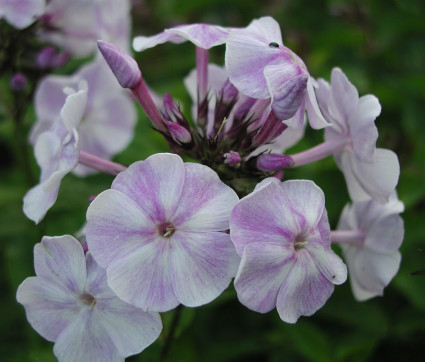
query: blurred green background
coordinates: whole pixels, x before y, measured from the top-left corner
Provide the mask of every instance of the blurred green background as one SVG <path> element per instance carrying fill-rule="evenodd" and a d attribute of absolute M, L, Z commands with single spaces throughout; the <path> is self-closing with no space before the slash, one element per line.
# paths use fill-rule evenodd
<path fill-rule="evenodd" d="M 418 251 L 425 243 L 425 135 L 425 1 L 401 0 L 380 1 L 318 0 L 271 1 L 223 0 L 141 0 L 134 1 L 133 20 L 134 35 L 148 35 L 160 32 L 164 28 L 183 23 L 202 22 L 231 26 L 245 26 L 254 18 L 270 14 L 280 23 L 285 44 L 302 57 L 313 76 L 329 79 L 332 67 L 339 65 L 363 95 L 371 92 L 379 98 L 383 109 L 377 123 L 380 134 L 377 146 L 394 150 L 400 158 L 401 174 L 398 190 L 400 199 L 405 202 L 405 239 L 401 250 L 403 256 L 400 271 L 387 289 L 383 297 L 360 303 L 354 300 L 348 283 L 338 287 L 323 309 L 310 318 L 302 317 L 295 326 L 282 323 L 275 311 L 262 315 L 251 311 L 238 303 L 232 286 L 212 304 L 196 309 L 184 309 L 181 322 L 170 355 L 170 361 L 318 361 L 423 361 L 425 337 L 425 277 L 408 275 L 414 271 L 425 267 L 425 254 Z M 15 302 L 16 287 L 27 277 L 33 275 L 32 248 L 45 235 L 73 234 L 83 226 L 89 196 L 95 195 L 110 186 L 113 177 L 99 174 L 84 180 L 68 175 L 63 182 L 58 200 L 43 223 L 37 227 L 22 214 L 22 198 L 29 187 L 28 177 L 32 174 L 38 177 L 38 169 L 33 159 L 31 168 L 23 166 L 21 154 L 25 151 L 16 139 L 25 135 L 35 118 L 31 108 L 18 131 L 12 121 L 3 116 L 0 120 L 0 352 L 0 361 L 53 361 L 52 344 L 43 340 L 27 323 L 23 307 Z M 190 112 L 189 98 L 184 89 L 182 79 L 195 65 L 195 51 L 191 44 L 176 45 L 168 44 L 137 55 L 145 79 L 160 94 L 168 92 L 185 104 L 186 115 Z M 325 192 L 331 226 L 335 227 L 340 213 L 348 198 L 343 178 L 331 158 L 287 174 L 291 178 L 312 178 Z M 141 111 L 134 141 L 116 160 L 128 164 L 154 153 L 168 150 L 165 142 L 151 130 L 145 114 Z M 140 355 L 127 360 L 156 361 L 164 339 L 160 339 Z M 323 133 L 310 130 L 295 150 L 302 150 L 321 142 Z M 224 47 L 212 50 L 211 60 L 222 64 Z M 79 64 L 72 63 L 63 71 L 73 71 Z M 164 322 L 169 323 L 171 316 L 167 315 Z"/>

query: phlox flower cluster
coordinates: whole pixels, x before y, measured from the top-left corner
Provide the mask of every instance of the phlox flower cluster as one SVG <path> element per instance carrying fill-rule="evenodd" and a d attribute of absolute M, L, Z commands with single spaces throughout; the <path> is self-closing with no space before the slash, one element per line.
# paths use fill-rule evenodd
<path fill-rule="evenodd" d="M 24 214 L 38 224 L 55 203 L 62 178 L 71 172 L 82 178 L 98 171 L 115 176 L 110 188 L 91 198 L 82 242 L 69 235 L 43 238 L 34 248 L 35 277 L 28 277 L 18 288 L 17 299 L 25 308 L 28 320 L 38 333 L 54 344 L 54 353 L 60 361 L 123 361 L 126 357 L 139 353 L 157 339 L 162 329 L 160 314 L 182 306 L 199 307 L 217 299 L 232 282 L 240 303 L 254 311 L 264 314 L 276 308 L 282 322 L 295 323 L 301 316 L 310 316 L 323 307 L 337 286 L 349 279 L 355 298 L 360 301 L 381 295 L 398 270 L 401 257 L 399 249 L 403 239 L 402 202 L 397 199 L 396 190 L 400 169 L 395 152 L 376 147 L 378 132 L 375 121 L 382 109 L 374 95 L 361 95 L 340 68 L 332 69 L 330 82 L 313 78 L 302 59 L 284 45 L 279 25 L 271 16 L 253 20 L 245 29 L 203 24 L 180 25 L 151 36 L 138 36 L 133 39 L 133 49 L 138 52 L 169 42 L 177 44 L 188 41 L 196 48 L 196 66 L 183 81 L 194 105 L 186 113 L 170 93 L 157 97 L 146 83 L 138 64 L 129 53 L 130 3 L 105 0 L 72 2 L 55 0 L 49 2 L 23 1 L 11 4 L 4 0 L 8 5 L 0 15 L 17 28 L 27 27 L 38 17 L 34 27 L 38 38 L 60 47 L 70 56 L 94 55 L 94 59 L 70 76 L 49 75 L 39 82 L 35 94 L 36 121 L 29 137 L 41 170 L 40 183 L 28 191 L 24 199 Z M 351 202 L 345 207 L 335 230 L 329 223 L 324 192 L 311 180 L 289 179 L 295 172 L 285 172 L 318 161 L 333 155 L 338 168 L 343 172 Z M 110 161 L 114 155 L 126 148 L 133 136 L 136 119 L 135 102 L 142 107 L 155 129 L 170 145 L 169 153 L 158 153 L 127 166 Z M 324 142 L 296 155 L 286 151 L 301 139 L 307 126 L 324 133 Z M 51 70 L 60 64 L 56 50 L 50 47 L 37 58 L 40 68 Z M 209 49 L 216 46 L 226 47 L 222 65 L 209 63 Z M 333 251 L 332 244 L 339 244 L 341 253 Z"/>

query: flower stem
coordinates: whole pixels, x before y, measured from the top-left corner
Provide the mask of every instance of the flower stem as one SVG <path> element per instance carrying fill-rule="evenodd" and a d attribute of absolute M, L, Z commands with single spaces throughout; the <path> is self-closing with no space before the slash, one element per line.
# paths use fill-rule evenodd
<path fill-rule="evenodd" d="M 116 175 L 128 168 L 123 165 L 110 161 L 101 158 L 86 152 L 80 150 L 79 159 L 79 163 L 105 173 Z"/>
<path fill-rule="evenodd" d="M 336 137 L 328 141 L 322 143 L 312 148 L 302 152 L 292 155 L 291 156 L 294 162 L 292 167 L 296 167 L 305 165 L 320 160 L 329 156 L 339 151 L 349 144 L 350 139 L 347 135 Z"/>
<path fill-rule="evenodd" d="M 336 231 L 331 231 L 331 241 L 332 243 L 343 244 L 349 244 L 360 245 L 363 243 L 365 236 L 363 232 L 359 230 L 338 230 Z"/>
<path fill-rule="evenodd" d="M 172 319 L 170 328 L 166 337 L 165 343 L 164 343 L 159 360 L 160 362 L 162 361 L 166 361 L 168 357 L 171 347 L 172 343 L 174 339 L 177 328 L 178 325 L 180 320 L 183 308 L 183 305 L 179 305 L 175 310 L 173 315 L 173 319 Z"/>
<path fill-rule="evenodd" d="M 153 100 L 149 90 L 142 78 L 142 80 L 131 90 L 133 94 L 137 99 L 157 130 L 164 132 L 167 132 L 167 129 L 163 122 L 163 118 L 156 106 Z"/>
<path fill-rule="evenodd" d="M 208 49 L 204 49 L 196 46 L 197 79 L 198 87 L 198 103 L 204 99 L 207 93 L 208 77 L 208 67 L 209 53 Z"/>

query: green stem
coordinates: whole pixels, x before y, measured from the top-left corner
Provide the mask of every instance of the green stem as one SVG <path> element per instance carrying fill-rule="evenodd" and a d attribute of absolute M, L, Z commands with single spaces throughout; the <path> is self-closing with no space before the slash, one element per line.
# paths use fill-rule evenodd
<path fill-rule="evenodd" d="M 161 362 L 166 361 L 168 357 L 171 347 L 173 341 L 175 337 L 175 335 L 181 316 L 182 311 L 183 309 L 183 305 L 179 305 L 175 310 L 173 315 L 173 319 L 172 319 L 170 328 L 166 337 L 166 339 L 163 346 L 159 360 Z"/>

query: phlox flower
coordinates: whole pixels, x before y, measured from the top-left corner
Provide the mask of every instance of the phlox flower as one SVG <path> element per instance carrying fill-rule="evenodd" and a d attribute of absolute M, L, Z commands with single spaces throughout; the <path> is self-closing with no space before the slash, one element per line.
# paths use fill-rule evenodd
<path fill-rule="evenodd" d="M 205 49 L 209 49 L 212 47 L 224 44 L 231 28 L 227 28 L 215 25 L 203 24 L 186 24 L 166 29 L 162 32 L 151 36 L 138 36 L 133 39 L 133 49 L 140 52 L 145 50 L 167 42 L 170 42 L 178 44 L 186 41 L 190 41 L 198 47 Z"/>
<path fill-rule="evenodd" d="M 310 76 L 304 63 L 300 58 L 283 44 L 279 25 L 272 17 L 264 17 L 252 21 L 245 29 L 235 29 L 231 31 L 226 41 L 225 65 L 229 75 L 229 79 L 239 91 L 250 97 L 264 99 L 271 98 L 272 108 L 278 118 L 285 121 L 288 126 L 296 128 L 302 127 L 304 123 L 304 112 L 307 108 L 310 125 L 314 128 L 322 128 L 328 125 L 321 114 L 315 97 L 314 88 L 315 82 Z"/>
<path fill-rule="evenodd" d="M 70 88 L 65 88 L 67 95 L 61 109 L 57 112 L 55 122 L 50 124 L 50 128 L 41 130 L 35 143 L 34 150 L 36 159 L 41 169 L 40 183 L 28 191 L 23 200 L 23 210 L 26 216 L 37 223 L 44 217 L 47 211 L 56 201 L 61 181 L 63 177 L 74 169 L 78 165 L 79 151 L 79 137 L 76 129 L 81 121 L 85 112 L 87 103 L 87 86 L 85 82 L 80 83 L 80 90 L 77 92 Z"/>
<path fill-rule="evenodd" d="M 41 242 L 34 247 L 34 263 L 37 276 L 27 278 L 18 288 L 17 299 L 25 308 L 28 321 L 37 332 L 46 339 L 55 343 L 53 351 L 59 361 L 69 361 L 114 362 L 123 361 L 128 356 L 139 353 L 157 339 L 162 329 L 160 316 L 156 313 L 149 313 L 128 304 L 119 299 L 108 286 L 106 280 L 106 271 L 99 267 L 88 252 L 85 256 L 82 245 L 70 235 L 56 237 L 44 237 Z"/>
<path fill-rule="evenodd" d="M 134 163 L 116 177 L 110 189 L 98 195 L 90 205 L 87 212 L 87 231 L 86 238 L 88 247 L 96 261 L 107 270 L 108 283 L 114 292 L 123 300 L 138 307 L 161 312 L 171 310 L 180 303 L 192 307 L 203 305 L 218 297 L 228 285 L 236 273 L 239 260 L 229 236 L 225 231 L 229 228 L 229 218 L 231 210 L 238 200 L 236 193 L 222 182 L 214 171 L 203 165 L 183 162 L 179 156 L 172 154 L 156 154 L 143 161 Z"/>
<path fill-rule="evenodd" d="M 96 43 L 99 38 L 113 43 L 125 50 L 129 51 L 129 41 L 131 20 L 130 15 L 130 11 L 131 5 L 129 0 L 122 0 L 118 1 L 110 0 L 50 0 L 47 6 L 43 19 L 45 23 L 45 27 L 41 30 L 39 36 L 44 40 L 55 44 L 73 55 L 82 57 L 92 54 L 96 51 Z"/>
<path fill-rule="evenodd" d="M 66 87 L 76 87 L 82 79 L 88 82 L 88 93 L 87 106 L 83 113 L 81 121 L 76 127 L 80 137 L 80 150 L 108 160 L 114 155 L 123 150 L 129 143 L 133 136 L 136 119 L 136 113 L 134 105 L 123 89 L 119 85 L 102 58 L 82 67 L 82 68 L 72 76 L 49 76 L 42 81 L 37 89 L 35 96 L 35 104 L 37 121 L 31 131 L 30 140 L 34 145 L 41 133 L 50 128 L 55 123 L 66 96 L 61 90 Z M 97 171 L 82 165 L 78 165 L 73 172 L 81 177 Z"/>
<path fill-rule="evenodd" d="M 45 0 L 0 0 L 0 18 L 5 18 L 7 21 L 9 23 L 18 29 L 22 29 L 27 27 L 33 23 L 36 19 L 38 17 L 43 14 L 45 7 Z"/>
<path fill-rule="evenodd" d="M 338 223 L 337 231 L 332 232 L 332 242 L 338 243 L 342 247 L 343 255 L 348 267 L 352 290 L 356 299 L 362 301 L 377 296 L 383 295 L 383 291 L 396 274 L 399 268 L 401 257 L 399 250 L 404 234 L 404 225 L 399 213 L 404 210 L 404 206 L 393 193 L 388 203 L 381 204 L 371 199 L 354 203 L 345 207 Z"/>
<path fill-rule="evenodd" d="M 269 178 L 261 182 L 252 193 L 240 200 L 231 213 L 230 222 L 230 235 L 238 253 L 242 259 L 234 282 L 239 301 L 250 309 L 264 314 L 276 307 L 281 320 L 294 324 L 301 315 L 310 316 L 323 306 L 334 290 L 334 285 L 343 283 L 347 276 L 346 267 L 341 260 L 330 248 L 330 230 L 323 193 L 312 181 L 300 180 L 281 182 L 274 178 Z"/>
<path fill-rule="evenodd" d="M 389 150 L 376 148 L 376 141 L 378 137 L 378 132 L 374 121 L 381 111 L 381 107 L 377 98 L 372 95 L 366 95 L 359 98 L 357 90 L 339 68 L 333 68 L 331 76 L 331 85 L 322 79 L 318 80 L 317 98 L 321 109 L 326 119 L 331 122 L 331 126 L 325 129 L 325 140 L 329 143 L 339 143 L 344 146 L 334 152 L 336 162 L 344 174 L 351 199 L 355 201 L 365 200 L 372 198 L 382 203 L 387 202 L 390 194 L 394 192 L 399 176 L 399 163 L 396 154 Z"/>

